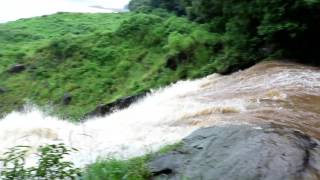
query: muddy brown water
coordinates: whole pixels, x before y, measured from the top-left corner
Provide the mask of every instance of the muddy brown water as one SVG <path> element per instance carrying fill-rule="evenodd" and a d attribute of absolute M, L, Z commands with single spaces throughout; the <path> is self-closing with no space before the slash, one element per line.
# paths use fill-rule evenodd
<path fill-rule="evenodd" d="M 192 96 L 198 101 L 203 103 L 217 101 L 236 101 L 240 100 L 246 102 L 246 108 L 243 112 L 231 107 L 223 107 L 220 109 L 210 108 L 185 116 L 190 120 L 187 122 L 199 125 L 209 126 L 218 121 L 231 121 L 235 120 L 245 122 L 258 124 L 271 123 L 277 125 L 282 125 L 300 130 L 316 138 L 320 138 L 320 69 L 318 68 L 289 62 L 274 61 L 270 62 L 264 62 L 246 70 L 238 72 L 228 76 L 212 77 L 212 80 L 202 85 L 200 92 L 188 94 L 188 96 Z"/>
<path fill-rule="evenodd" d="M 226 179 L 253 180 L 259 179 L 270 180 L 299 180 L 303 179 L 310 180 L 320 180 L 320 69 L 290 62 L 271 61 L 261 63 L 246 70 L 227 76 L 221 76 L 215 75 L 209 76 L 198 91 L 182 95 L 182 99 L 188 97 L 204 104 L 215 104 L 215 106 L 206 106 L 198 111 L 187 114 L 175 125 L 187 124 L 202 127 L 183 140 L 183 147 L 179 149 L 157 157 L 149 165 L 155 175 L 153 179 L 160 180 L 198 179 L 205 180 L 222 180 Z M 220 102 L 232 102 L 240 106 L 232 106 L 228 103 L 217 106 Z M 228 122 L 221 127 L 218 122 Z"/>

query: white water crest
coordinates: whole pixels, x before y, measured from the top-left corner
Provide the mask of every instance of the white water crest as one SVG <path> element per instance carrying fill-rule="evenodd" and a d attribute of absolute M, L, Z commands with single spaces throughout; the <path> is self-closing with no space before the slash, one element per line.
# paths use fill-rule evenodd
<path fill-rule="evenodd" d="M 34 108 L 29 112 L 25 113 L 13 112 L 0 121 L 0 155 L 9 148 L 18 145 L 24 145 L 31 146 L 35 150 L 40 146 L 46 144 L 64 143 L 79 150 L 71 154 L 71 159 L 77 166 L 81 167 L 93 162 L 100 157 L 106 157 L 110 156 L 120 158 L 128 158 L 141 155 L 158 149 L 162 146 L 179 141 L 199 127 L 195 124 L 184 120 L 189 118 L 188 116 L 214 107 L 214 111 L 218 112 L 223 111 L 224 107 L 238 111 L 245 111 L 245 102 L 238 100 L 230 100 L 215 102 L 207 102 L 195 101 L 191 94 L 197 93 L 203 85 L 213 81 L 219 75 L 213 75 L 202 79 L 193 81 L 182 81 L 151 93 L 128 108 L 114 113 L 105 117 L 89 119 L 82 123 L 76 124 L 61 120 L 54 117 L 49 117 L 40 111 Z"/>

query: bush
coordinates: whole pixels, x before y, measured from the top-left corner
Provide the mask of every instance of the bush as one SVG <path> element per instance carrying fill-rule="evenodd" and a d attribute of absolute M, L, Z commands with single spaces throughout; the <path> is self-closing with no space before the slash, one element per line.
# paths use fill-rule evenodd
<path fill-rule="evenodd" d="M 29 179 L 46 180 L 50 179 L 51 180 L 60 179 L 58 180 L 69 179 L 76 179 L 80 174 L 80 169 L 74 167 L 73 163 L 66 161 L 64 161 L 64 157 L 72 151 L 76 151 L 76 149 L 66 147 L 64 144 L 60 144 L 56 145 L 51 145 L 41 146 L 38 150 L 37 157 L 38 155 L 38 163 L 33 167 L 25 167 L 26 165 L 25 158 L 29 151 L 30 151 L 31 147 L 27 146 L 18 146 L 11 148 L 8 152 L 4 153 L 4 158 L 1 160 L 3 164 L 0 174 L 1 179 L 8 180 L 24 180 Z"/>

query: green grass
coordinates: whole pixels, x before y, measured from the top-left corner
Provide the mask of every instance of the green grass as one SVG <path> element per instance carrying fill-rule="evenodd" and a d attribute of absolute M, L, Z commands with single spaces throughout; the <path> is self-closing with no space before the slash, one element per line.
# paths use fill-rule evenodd
<path fill-rule="evenodd" d="M 110 32 L 115 30 L 119 26 L 121 22 L 129 17 L 130 13 L 122 14 L 117 13 L 111 14 L 99 14 L 71 13 L 58 13 L 54 15 L 45 16 L 28 19 L 23 19 L 16 21 L 3 24 L 0 24 L 0 56 L 1 60 L 0 67 L 0 72 L 17 61 L 23 62 L 23 57 L 30 55 L 38 48 L 48 43 L 52 39 L 58 39 L 63 36 L 78 36 L 90 34 L 97 31 L 102 32 Z"/>
<path fill-rule="evenodd" d="M 146 164 L 149 159 L 148 157 L 138 157 L 140 158 L 135 158 L 128 160 L 121 160 L 111 159 L 98 161 L 95 163 L 89 166 L 84 175 L 83 179 L 86 180 L 122 180 L 120 179 L 127 180 L 144 180 L 149 179 L 151 175 L 148 169 Z"/>
<path fill-rule="evenodd" d="M 149 171 L 147 163 L 148 164 L 155 156 L 165 154 L 173 150 L 176 150 L 182 146 L 182 142 L 171 145 L 165 146 L 155 153 L 151 153 L 141 157 L 138 157 L 127 160 L 120 160 L 112 158 L 99 160 L 93 164 L 88 166 L 83 174 L 83 179 L 86 180 L 125 180 L 145 180 L 149 179 L 153 175 Z"/>

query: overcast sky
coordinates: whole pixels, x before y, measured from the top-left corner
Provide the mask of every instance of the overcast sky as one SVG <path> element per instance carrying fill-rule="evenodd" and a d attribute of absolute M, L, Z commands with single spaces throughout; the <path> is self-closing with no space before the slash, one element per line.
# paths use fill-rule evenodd
<path fill-rule="evenodd" d="M 107 8 L 111 8 L 122 9 L 127 3 L 128 5 L 129 0 L 0 0 L 0 23 L 3 22 L 11 21 L 19 19 L 50 14 L 63 11 L 64 12 L 109 12 L 106 10 L 91 7 L 89 6 L 101 6 Z"/>

